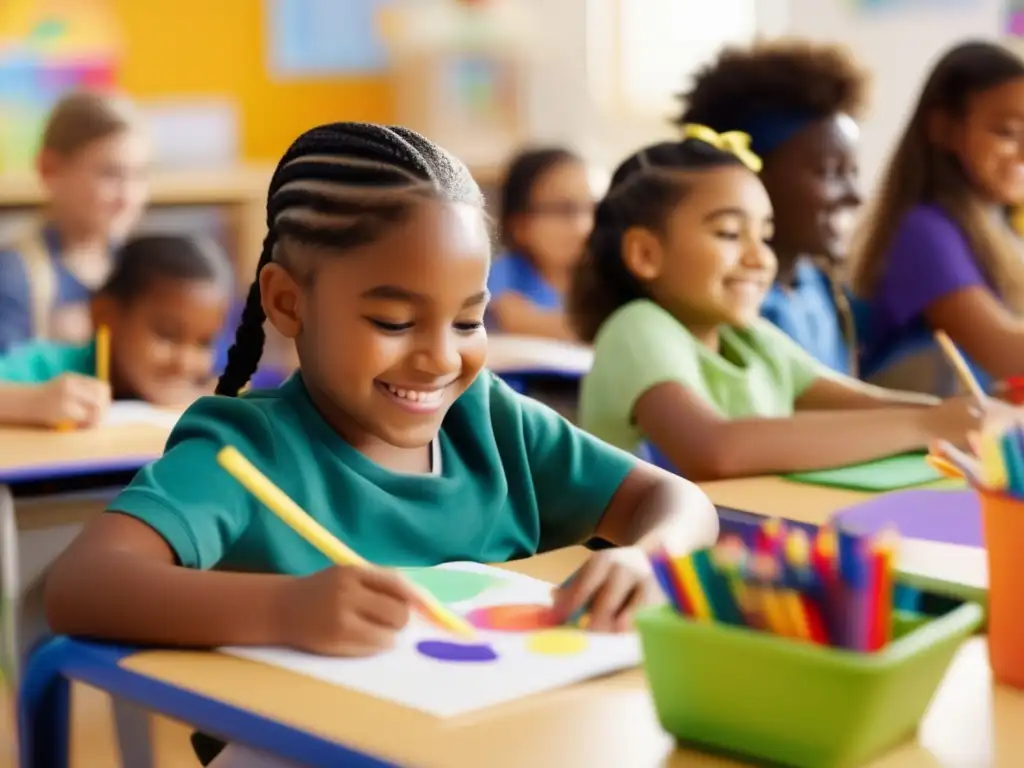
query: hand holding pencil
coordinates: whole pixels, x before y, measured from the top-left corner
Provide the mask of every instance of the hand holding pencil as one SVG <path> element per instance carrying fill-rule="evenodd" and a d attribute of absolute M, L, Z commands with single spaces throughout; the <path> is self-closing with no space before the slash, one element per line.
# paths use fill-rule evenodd
<path fill-rule="evenodd" d="M 111 402 L 111 392 L 109 384 L 100 380 L 68 372 L 37 387 L 33 395 L 32 420 L 39 425 L 58 428 L 81 428 L 93 426 L 101 421 Z"/>

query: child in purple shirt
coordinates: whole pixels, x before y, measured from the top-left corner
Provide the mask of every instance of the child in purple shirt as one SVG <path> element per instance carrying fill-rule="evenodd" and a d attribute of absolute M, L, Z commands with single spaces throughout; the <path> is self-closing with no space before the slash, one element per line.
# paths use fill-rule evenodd
<path fill-rule="evenodd" d="M 1024 63 L 1011 52 L 988 42 L 969 42 L 951 49 L 936 65 L 926 83 L 918 105 L 896 149 L 864 229 L 854 275 L 854 288 L 871 305 L 871 326 L 864 340 L 864 374 L 876 383 L 948 396 L 958 389 L 957 378 L 933 340 L 934 330 L 944 330 L 963 351 L 982 383 L 1024 373 L 1024 251 L 1008 224 L 1008 209 L 1024 202 Z"/>

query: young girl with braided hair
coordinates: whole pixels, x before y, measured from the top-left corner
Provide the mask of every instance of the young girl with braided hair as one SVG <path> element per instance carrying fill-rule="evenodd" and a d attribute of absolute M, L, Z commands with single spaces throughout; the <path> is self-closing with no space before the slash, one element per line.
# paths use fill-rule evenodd
<path fill-rule="evenodd" d="M 587 253 L 575 278 L 569 309 L 582 339 L 594 343 L 594 365 L 580 387 L 580 422 L 585 429 L 625 451 L 649 451 L 659 463 L 696 480 L 813 470 L 861 462 L 926 447 L 936 437 L 963 443 L 969 430 L 978 428 L 983 415 L 981 405 L 964 399 L 948 401 L 873 387 L 829 370 L 758 313 L 776 274 L 776 259 L 769 245 L 773 235 L 772 205 L 757 175 L 760 159 L 745 146 L 702 125 L 684 132 L 697 138 L 647 147 L 625 161 L 613 175 L 612 188 L 598 207 Z"/>
<path fill-rule="evenodd" d="M 712 543 L 718 534 L 715 508 L 694 484 L 648 466 L 584 433 L 544 406 L 515 393 L 483 368 L 487 345 L 483 323 L 491 246 L 479 189 L 462 163 L 409 129 L 343 122 L 314 129 L 299 137 L 279 163 L 268 190 L 268 237 L 218 392 L 189 408 L 170 437 L 163 457 L 145 469 L 54 565 L 47 587 L 48 616 L 54 631 L 134 642 L 187 646 L 277 645 L 328 655 L 371 655 L 391 646 L 409 618 L 411 595 L 389 566 L 427 566 L 450 561 L 501 562 L 598 537 L 622 546 L 594 553 L 570 585 L 555 592 L 554 616 L 564 618 L 588 603 L 594 630 L 623 629 L 633 608 L 653 590 L 645 552 L 659 546 L 685 551 Z M 260 506 L 215 460 L 223 445 L 233 445 L 328 530 L 376 566 L 336 567 Z M 301 368 L 281 388 L 237 394 L 259 363 L 265 318 L 296 346 Z"/>

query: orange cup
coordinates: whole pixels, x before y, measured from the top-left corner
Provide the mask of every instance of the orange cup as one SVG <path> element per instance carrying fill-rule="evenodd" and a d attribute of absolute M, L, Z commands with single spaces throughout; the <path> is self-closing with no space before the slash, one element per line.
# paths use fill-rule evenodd
<path fill-rule="evenodd" d="M 998 682 L 1019 688 L 1024 688 L 1024 581 L 1024 558 L 1021 551 L 1024 546 L 1024 501 L 1006 495 L 982 492 L 980 496 L 986 544 L 988 553 L 989 594 L 988 638 L 990 662 L 995 678 Z"/>

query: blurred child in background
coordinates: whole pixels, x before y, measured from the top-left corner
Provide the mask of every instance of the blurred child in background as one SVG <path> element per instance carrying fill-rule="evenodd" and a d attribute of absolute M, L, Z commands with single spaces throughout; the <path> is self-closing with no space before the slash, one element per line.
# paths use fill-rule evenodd
<path fill-rule="evenodd" d="M 83 344 L 92 333 L 89 304 L 93 292 L 105 281 L 111 268 L 111 247 L 136 224 L 147 197 L 146 171 L 149 159 L 149 148 L 131 104 L 115 97 L 88 92 L 76 92 L 65 97 L 54 107 L 43 133 L 37 168 L 47 198 L 42 221 L 34 224 L 0 252 L 0 354 L 15 345 L 38 337 Z"/>
<path fill-rule="evenodd" d="M 881 188 L 868 216 L 856 251 L 854 287 L 870 304 L 872 324 L 865 344 L 865 373 L 875 381 L 944 395 L 957 389 L 957 378 L 932 338 L 934 330 L 944 330 L 965 353 L 982 381 L 1024 375 L 1024 268 L 1020 238 L 1009 228 L 1008 210 L 1024 202 L 1024 64 L 1016 55 L 990 42 L 970 42 L 954 47 L 938 61 L 926 82 L 916 108 L 886 169 Z"/>
<path fill-rule="evenodd" d="M 611 190 L 598 206 L 587 252 L 578 270 L 569 306 L 582 338 L 594 343 L 594 363 L 579 392 L 581 426 L 613 445 L 636 453 L 651 445 L 658 453 L 657 462 L 695 481 L 820 469 L 858 463 L 924 447 L 939 437 L 964 445 L 968 431 L 979 428 L 986 407 L 965 398 L 940 403 L 936 398 L 881 389 L 827 369 L 758 313 L 776 274 L 776 261 L 769 244 L 774 240 L 772 205 L 758 177 L 759 159 L 747 150 L 722 150 L 714 136 L 651 146 L 625 161 L 614 176 Z"/>
<path fill-rule="evenodd" d="M 96 343 L 74 344 L 41 340 L 25 343 L 0 359 L 0 424 L 92 426 L 101 420 L 111 399 L 137 399 L 163 406 L 186 406 L 201 395 L 213 392 L 214 343 L 225 321 L 233 284 L 232 273 L 224 255 L 210 243 L 173 235 L 155 235 L 132 239 L 119 251 L 114 271 L 91 301 L 91 320 L 110 329 L 110 383 L 96 379 Z"/>
<path fill-rule="evenodd" d="M 682 96 L 685 107 L 678 124 L 702 124 L 721 132 L 740 131 L 750 135 L 751 148 L 763 161 L 761 179 L 771 200 L 775 218 L 771 244 L 778 262 L 778 275 L 762 306 L 762 314 L 821 362 L 840 373 L 857 375 L 854 317 L 848 297 L 841 287 L 839 269 L 846 258 L 846 238 L 853 213 L 861 203 L 857 162 L 858 118 L 864 107 L 866 75 L 842 48 L 800 41 L 781 41 L 725 50 L 717 60 L 698 73 L 690 91 Z"/>
<path fill-rule="evenodd" d="M 594 200 L 587 166 L 582 158 L 563 148 L 542 148 L 521 152 L 509 165 L 501 190 L 500 229 L 502 243 L 506 251 L 492 266 L 488 282 L 491 300 L 488 312 L 488 324 L 494 331 L 567 340 L 575 339 L 563 313 L 563 296 L 568 289 L 573 269 L 581 256 L 592 222 Z"/>

